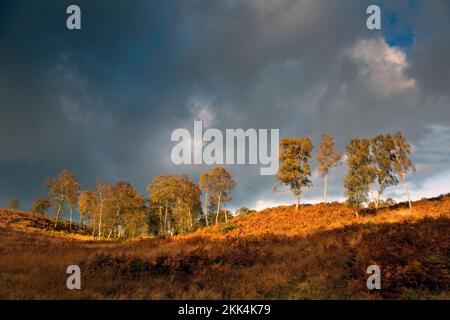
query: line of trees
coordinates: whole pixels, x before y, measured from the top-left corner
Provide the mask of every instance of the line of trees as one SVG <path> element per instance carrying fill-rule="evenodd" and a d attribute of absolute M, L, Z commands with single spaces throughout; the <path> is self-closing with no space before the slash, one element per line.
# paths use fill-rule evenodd
<path fill-rule="evenodd" d="M 55 218 L 55 228 L 60 223 L 61 217 L 69 213 L 69 229 L 74 225 L 74 211 L 78 210 L 79 216 L 78 225 L 82 227 L 89 227 L 92 231 L 92 238 L 97 239 L 103 238 L 110 239 L 141 236 L 151 233 L 168 236 L 192 231 L 200 227 L 218 223 L 223 220 L 227 222 L 230 212 L 222 208 L 232 199 L 231 194 L 237 184 L 231 174 L 222 167 L 215 167 L 209 172 L 201 173 L 199 184 L 192 182 L 187 175 L 160 174 L 147 186 L 148 198 L 144 197 L 134 186 L 122 180 L 114 184 L 106 184 L 105 180 L 99 179 L 94 189 L 81 191 L 80 186 L 72 172 L 66 169 L 61 172 L 56 176 L 47 179 L 43 185 L 48 188 L 48 195 L 35 198 L 31 208 L 33 212 L 44 214 L 49 208 L 53 211 Z M 201 197 L 204 197 L 205 209 L 203 212 Z"/>
<path fill-rule="evenodd" d="M 343 182 L 348 203 L 354 210 L 357 215 L 361 208 L 369 203 L 372 188 L 376 187 L 376 196 L 373 197 L 375 208 L 378 209 L 382 193 L 387 187 L 397 185 L 400 181 L 404 184 L 410 209 L 411 203 L 407 181 L 408 173 L 415 170 L 410 158 L 411 147 L 400 131 L 395 134 L 379 135 L 373 138 L 355 138 L 350 140 L 345 147 L 348 170 Z M 286 191 L 291 191 L 297 199 L 295 211 L 298 208 L 303 190 L 312 186 L 310 161 L 312 156 L 313 145 L 309 137 L 303 138 L 285 138 L 280 141 L 280 166 L 276 178 L 279 184 L 273 187 L 275 191 L 280 191 L 279 186 L 289 187 Z M 327 202 L 327 191 L 328 179 L 331 169 L 340 165 L 343 154 L 335 149 L 335 136 L 323 135 L 316 157 L 318 174 L 324 179 L 324 201 Z"/>
<path fill-rule="evenodd" d="M 211 171 L 202 173 L 197 184 L 190 180 L 187 175 L 161 174 L 147 185 L 148 197 L 143 196 L 131 183 L 123 181 L 108 185 L 103 179 L 98 179 L 95 189 L 80 191 L 80 186 L 72 172 L 64 170 L 54 177 L 48 178 L 44 184 L 48 189 L 48 195 L 35 198 L 31 210 L 42 214 L 51 208 L 55 215 L 55 228 L 62 216 L 69 213 L 69 229 L 73 226 L 75 209 L 79 214 L 78 226 L 91 228 L 93 238 L 101 238 L 114 239 L 139 236 L 150 233 L 168 236 L 192 231 L 200 227 L 228 221 L 231 213 L 223 208 L 232 200 L 232 192 L 236 186 L 236 182 L 231 174 L 222 167 L 214 167 Z M 415 170 L 410 158 L 412 148 L 399 131 L 395 134 L 378 135 L 372 138 L 353 138 L 345 145 L 345 157 L 348 169 L 343 182 L 348 205 L 353 208 L 356 214 L 373 199 L 374 207 L 378 209 L 382 194 L 387 187 L 404 183 L 410 208 L 411 204 L 407 182 L 408 173 Z M 309 137 L 301 138 L 285 138 L 280 141 L 279 169 L 275 177 L 279 183 L 273 187 L 275 191 L 288 191 L 292 192 L 296 198 L 295 210 L 298 210 L 302 194 L 306 188 L 312 187 L 310 162 L 313 154 L 313 144 Z M 327 202 L 327 194 L 328 180 L 332 169 L 341 164 L 344 154 L 335 148 L 336 137 L 324 134 L 316 154 L 318 175 L 324 180 L 324 201 Z M 281 186 L 288 187 L 283 190 Z"/>
<path fill-rule="evenodd" d="M 396 185 L 400 182 L 404 184 L 408 202 L 410 209 L 412 206 L 407 181 L 407 177 L 408 173 L 416 170 L 410 159 L 411 151 L 411 147 L 400 131 L 395 134 L 379 135 L 371 139 L 353 139 L 346 145 L 346 149 L 348 166 L 348 172 L 345 178 L 344 183 L 349 204 L 354 208 L 357 214 L 363 204 L 369 202 L 369 192 L 374 184 L 376 187 L 376 195 L 374 199 L 375 208 L 378 209 L 381 196 L 384 191 L 387 187 Z"/>
<path fill-rule="evenodd" d="M 159 228 L 158 233 L 165 235 L 171 235 L 174 233 L 185 233 L 194 229 L 194 222 L 200 218 L 201 213 L 200 190 L 199 186 L 194 183 L 185 175 L 178 175 L 162 174 L 154 179 L 147 187 L 149 194 L 149 198 L 151 211 L 156 213 Z"/>
<path fill-rule="evenodd" d="M 231 193 L 237 184 L 231 174 L 226 171 L 223 167 L 216 167 L 210 172 L 205 172 L 200 175 L 200 188 L 204 195 L 204 204 L 205 220 L 207 227 L 210 223 L 209 218 L 211 212 L 215 212 L 215 224 L 218 224 L 221 205 L 224 205 L 232 200 Z M 224 211 L 224 220 L 228 221 L 228 215 L 227 211 Z"/>

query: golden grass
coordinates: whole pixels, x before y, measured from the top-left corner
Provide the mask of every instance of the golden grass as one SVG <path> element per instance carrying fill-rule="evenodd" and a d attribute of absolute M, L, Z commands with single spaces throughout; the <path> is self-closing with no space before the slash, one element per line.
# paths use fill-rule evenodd
<path fill-rule="evenodd" d="M 322 204 L 302 207 L 296 212 L 290 207 L 279 207 L 233 219 L 227 223 L 169 239 L 156 238 L 119 242 L 96 242 L 89 240 L 68 238 L 65 234 L 42 230 L 37 232 L 35 227 L 21 227 L 4 217 L 5 213 L 0 212 L 0 298 L 7 299 L 387 299 L 446 299 L 450 298 L 449 290 L 450 244 L 449 232 L 450 222 L 450 196 L 415 202 L 412 210 L 400 205 L 358 218 L 342 204 Z M 377 263 L 382 269 L 382 291 L 370 292 L 366 287 L 366 267 Z M 69 264 L 79 264 L 82 271 L 82 291 L 66 290 L 66 269 Z"/>
<path fill-rule="evenodd" d="M 47 236 L 51 236 L 71 238 L 81 240 L 89 240 L 93 237 L 90 236 L 92 229 L 79 227 L 75 222 L 70 230 L 69 226 L 69 222 L 64 220 L 59 220 L 57 227 L 54 226 L 55 221 L 53 217 L 49 217 L 44 215 L 30 212 L 25 212 L 16 210 L 4 209 L 0 209 L 0 226 L 15 230 L 20 230 L 26 233 L 31 234 L 29 233 L 39 234 Z"/>

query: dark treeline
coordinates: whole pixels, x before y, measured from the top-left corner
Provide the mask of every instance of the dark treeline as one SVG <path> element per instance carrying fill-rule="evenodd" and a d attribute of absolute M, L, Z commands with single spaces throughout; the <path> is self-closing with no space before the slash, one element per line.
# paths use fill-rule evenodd
<path fill-rule="evenodd" d="M 46 180 L 44 184 L 48 189 L 47 195 L 35 198 L 31 211 L 44 214 L 50 208 L 55 216 L 55 228 L 63 216 L 69 215 L 69 228 L 74 224 L 74 210 L 79 211 L 78 225 L 91 229 L 93 238 L 113 239 L 138 237 L 151 234 L 167 236 L 191 232 L 199 228 L 228 221 L 232 213 L 223 208 L 232 200 L 231 194 L 236 185 L 233 176 L 222 167 L 215 167 L 209 172 L 205 172 L 200 175 L 198 184 L 191 181 L 187 175 L 161 174 L 147 185 L 147 195 L 142 195 L 130 182 L 120 181 L 114 184 L 108 184 L 102 179 L 97 180 L 97 185 L 91 190 L 82 191 L 73 173 L 66 169 L 57 175 Z M 357 216 L 361 208 L 373 205 L 376 209 L 380 206 L 382 193 L 388 187 L 402 182 L 405 186 L 409 204 L 411 206 L 406 178 L 409 172 L 414 169 L 410 159 L 411 147 L 401 133 L 380 135 L 373 138 L 353 138 L 344 146 L 348 170 L 343 183 L 348 204 Z M 275 177 L 278 183 L 273 190 L 293 192 L 297 200 L 295 209 L 297 211 L 304 189 L 312 187 L 310 162 L 312 155 L 313 145 L 309 137 L 301 138 L 285 138 L 280 141 L 279 170 Z M 327 202 L 327 192 L 328 180 L 331 170 L 342 163 L 343 153 L 335 149 L 335 137 L 326 135 L 322 139 L 316 154 L 318 173 L 324 182 L 324 201 Z M 245 214 L 251 211 L 246 208 L 241 208 L 236 213 Z M 287 190 L 281 190 L 280 186 L 286 186 Z M 18 199 L 13 203 L 17 208 Z M 371 198 L 372 191 L 377 192 Z"/>

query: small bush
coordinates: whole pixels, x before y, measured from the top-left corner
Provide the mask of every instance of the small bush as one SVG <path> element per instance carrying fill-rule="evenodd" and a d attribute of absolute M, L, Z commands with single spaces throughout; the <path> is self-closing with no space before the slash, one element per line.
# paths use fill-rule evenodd
<path fill-rule="evenodd" d="M 223 233 L 227 233 L 238 228 L 239 227 L 235 224 L 231 222 L 228 222 L 221 227 L 221 232 Z"/>

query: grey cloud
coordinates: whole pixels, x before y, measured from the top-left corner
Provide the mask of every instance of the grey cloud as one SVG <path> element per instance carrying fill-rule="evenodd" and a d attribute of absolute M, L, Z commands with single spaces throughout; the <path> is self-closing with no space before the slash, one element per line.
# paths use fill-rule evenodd
<path fill-rule="evenodd" d="M 350 136 L 368 136 L 388 131 L 402 130 L 417 147 L 416 152 L 422 154 L 423 142 L 431 125 L 449 126 L 448 61 L 444 58 L 449 46 L 447 2 L 420 2 L 420 8 L 409 11 L 406 2 L 387 3 L 386 8 L 395 12 L 416 31 L 417 40 L 406 54 L 407 67 L 400 76 L 417 81 L 415 88 L 381 95 L 364 71 L 364 64 L 348 54 L 361 40 L 383 40 L 383 32 L 369 32 L 365 27 L 365 9 L 370 1 L 115 1 L 102 2 L 79 1 L 83 16 L 83 30 L 77 34 L 65 30 L 65 2 L 49 0 L 39 4 L 29 1 L 0 1 L 0 111 L 0 204 L 9 196 L 18 195 L 28 204 L 34 196 L 46 191 L 41 187 L 43 179 L 66 167 L 73 170 L 85 188 L 92 187 L 99 176 L 112 181 L 122 179 L 132 181 L 143 193 L 148 182 L 161 172 L 188 172 L 193 179 L 209 167 L 175 166 L 170 163 L 170 132 L 180 127 L 191 129 L 196 114 L 201 114 L 192 101 L 204 102 L 214 118 L 210 125 L 219 128 L 280 128 L 282 135 L 296 136 L 309 135 L 317 146 L 324 133 L 337 135 L 340 149 Z M 239 183 L 232 206 L 252 205 L 262 198 L 273 200 L 290 198 L 271 193 L 272 177 L 260 177 L 256 166 L 229 166 Z M 438 161 L 441 165 L 432 165 L 417 176 L 418 182 L 443 170 L 441 154 L 417 157 L 417 162 Z M 342 196 L 341 180 L 346 171 L 343 165 L 333 175 L 330 192 L 337 198 Z M 319 198 L 322 194 L 320 178 L 314 177 L 315 188 L 305 192 L 305 199 Z M 437 17 L 429 19 L 436 8 L 440 10 Z M 420 9 L 422 17 L 413 12 Z"/>

